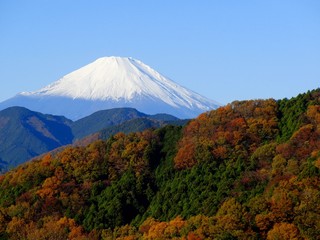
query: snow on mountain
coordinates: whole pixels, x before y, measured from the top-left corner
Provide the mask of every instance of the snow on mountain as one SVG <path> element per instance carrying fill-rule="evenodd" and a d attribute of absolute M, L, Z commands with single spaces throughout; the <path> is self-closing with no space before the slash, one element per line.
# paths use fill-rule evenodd
<path fill-rule="evenodd" d="M 23 92 L 12 98 L 0 103 L 0 109 L 11 106 L 23 106 L 35 111 L 47 113 L 63 115 L 72 119 L 78 119 L 99 110 L 117 107 L 132 107 L 136 108 L 140 111 L 150 114 L 161 113 L 168 113 L 181 118 L 188 118 L 197 116 L 199 113 L 217 108 L 219 104 L 183 87 L 170 80 L 140 61 L 132 58 L 114 57 L 103 57 L 71 73 L 66 75 L 57 81 L 37 91 L 31 92 Z"/>

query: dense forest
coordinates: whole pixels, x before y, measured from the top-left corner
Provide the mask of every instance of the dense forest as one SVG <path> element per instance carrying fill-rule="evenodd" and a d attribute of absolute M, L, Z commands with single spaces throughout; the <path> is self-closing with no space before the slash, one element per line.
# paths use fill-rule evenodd
<path fill-rule="evenodd" d="M 185 127 L 167 126 L 159 129 L 127 134 L 117 133 L 105 141 L 100 140 L 92 143 L 85 147 L 69 147 L 53 155 L 49 154 L 20 166 L 0 176 L 0 239 L 189 239 L 319 239 L 320 233 L 320 89 L 301 94 L 294 98 L 276 101 L 272 99 L 264 100 L 237 101 L 213 111 L 201 114 L 198 118 L 191 120 Z"/>

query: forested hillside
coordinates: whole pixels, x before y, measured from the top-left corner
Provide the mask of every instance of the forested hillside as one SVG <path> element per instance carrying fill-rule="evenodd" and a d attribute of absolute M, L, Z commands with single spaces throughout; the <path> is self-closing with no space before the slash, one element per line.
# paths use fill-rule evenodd
<path fill-rule="evenodd" d="M 122 108 L 102 110 L 84 118 L 74 122 L 62 116 L 55 116 L 32 111 L 22 107 L 11 107 L 0 112 L 0 173 L 3 173 L 35 157 L 50 151 L 59 151 L 59 148 L 74 143 L 78 145 L 88 144 L 95 140 L 108 138 L 112 135 L 121 132 L 127 133 L 145 130 L 151 128 L 158 128 L 169 124 L 180 125 L 185 125 L 188 120 L 181 120 L 173 116 L 166 114 L 147 115 L 132 108 Z"/>
<path fill-rule="evenodd" d="M 276 101 L 271 99 L 267 100 L 237 101 L 213 111 L 202 114 L 184 127 L 168 126 L 159 129 L 127 134 L 119 133 L 104 141 L 97 141 L 85 147 L 70 147 L 55 155 L 48 155 L 23 165 L 0 177 L 0 230 L 2 239 L 320 239 L 320 89 L 296 96 L 295 98 Z"/>
<path fill-rule="evenodd" d="M 0 112 L 0 173 L 4 170 L 14 167 L 24 162 L 29 159 L 58 147 L 71 143 L 73 138 L 73 135 L 70 128 L 72 121 L 60 116 L 56 116 L 34 112 L 22 107 L 11 107 Z"/>

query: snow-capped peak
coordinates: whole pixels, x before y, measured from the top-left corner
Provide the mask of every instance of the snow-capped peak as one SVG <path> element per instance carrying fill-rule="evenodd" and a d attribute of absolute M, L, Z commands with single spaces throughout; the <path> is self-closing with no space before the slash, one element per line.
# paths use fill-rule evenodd
<path fill-rule="evenodd" d="M 147 97 L 155 99 L 159 99 L 175 108 L 181 106 L 189 108 L 197 107 L 205 111 L 210 109 L 210 107 L 203 105 L 202 101 L 215 103 L 187 89 L 182 87 L 170 80 L 140 61 L 129 57 L 115 57 L 113 56 L 100 58 L 93 62 L 71 73 L 66 75 L 57 81 L 35 92 L 23 93 L 21 95 L 60 96 L 74 99 L 95 100 L 113 100 L 117 101 L 122 100 L 130 102 L 135 98 Z"/>
<path fill-rule="evenodd" d="M 103 57 L 81 68 L 70 73 L 53 83 L 37 91 L 21 93 L 12 98 L 0 103 L 0 109 L 12 106 L 22 106 L 34 111 L 58 115 L 63 115 L 74 120 L 87 116 L 99 110 L 127 107 L 135 108 L 140 111 L 148 114 L 167 113 L 182 118 L 192 118 L 203 112 L 217 108 L 219 104 L 198 94 L 179 85 L 140 61 L 132 58 L 116 57 Z"/>

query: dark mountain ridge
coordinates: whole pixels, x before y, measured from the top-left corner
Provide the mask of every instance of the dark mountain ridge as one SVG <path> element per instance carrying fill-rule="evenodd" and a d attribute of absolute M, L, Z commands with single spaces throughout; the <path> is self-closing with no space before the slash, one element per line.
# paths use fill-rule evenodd
<path fill-rule="evenodd" d="M 74 122 L 64 117 L 45 114 L 32 111 L 22 107 L 10 107 L 0 112 L 0 169 L 8 169 L 26 161 L 34 157 L 62 146 L 70 144 L 87 136 L 103 130 L 107 127 L 103 136 L 114 134 L 124 129 L 127 133 L 133 131 L 144 130 L 150 127 L 159 127 L 165 125 L 167 121 L 173 122 L 180 119 L 164 114 L 155 115 L 154 120 L 152 115 L 148 115 L 140 112 L 132 108 L 122 108 L 106 110 L 102 110 L 84 118 Z M 140 122 L 139 127 L 129 122 L 128 126 L 124 127 L 127 121 L 134 119 L 146 119 Z"/>
<path fill-rule="evenodd" d="M 25 161 L 25 160 L 60 146 L 68 144 L 72 142 L 73 136 L 71 129 L 72 122 L 64 117 L 43 114 L 31 111 L 22 107 L 11 107 L 0 112 L 0 157 L 3 164 L 6 163 L 15 166 Z"/>
<path fill-rule="evenodd" d="M 75 137 L 75 139 L 80 139 L 86 136 L 99 131 L 105 128 L 120 124 L 131 119 L 143 117 L 148 116 L 134 109 L 130 108 L 114 108 L 116 109 L 105 110 L 99 111 L 81 119 L 74 122 L 72 126 L 72 130 Z"/>

